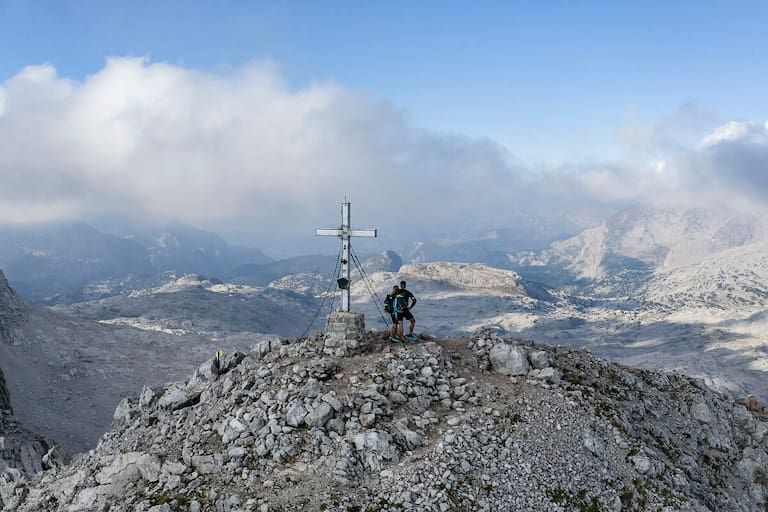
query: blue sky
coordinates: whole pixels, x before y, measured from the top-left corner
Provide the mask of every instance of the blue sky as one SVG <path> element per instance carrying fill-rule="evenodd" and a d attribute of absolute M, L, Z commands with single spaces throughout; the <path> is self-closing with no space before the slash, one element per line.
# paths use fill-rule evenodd
<path fill-rule="evenodd" d="M 316 81 L 332 81 L 386 101 L 403 110 L 415 124 L 429 129 L 494 139 L 526 162 L 548 165 L 586 161 L 617 156 L 617 135 L 627 124 L 654 124 L 689 103 L 718 119 L 767 119 L 768 59 L 765 49 L 768 20 L 768 2 L 588 2 L 584 1 L 518 2 L 393 1 L 383 2 L 322 1 L 306 2 L 162 1 L 144 2 L 3 0 L 0 4 L 0 78 L 7 79 L 29 64 L 51 63 L 61 76 L 80 79 L 103 68 L 106 56 L 137 56 L 217 73 L 253 60 L 272 59 L 292 86 L 301 87 Z"/>
<path fill-rule="evenodd" d="M 78 219 L 138 217 L 138 221 L 183 222 L 231 234 L 257 245 L 267 236 L 279 241 L 289 234 L 302 241 L 317 225 L 333 225 L 338 202 L 347 195 L 362 223 L 405 236 L 466 236 L 512 226 L 523 216 L 562 215 L 582 226 L 594 224 L 598 216 L 635 201 L 676 207 L 738 205 L 768 210 L 765 170 L 768 166 L 768 51 L 768 2 L 599 2 L 315 1 L 309 2 L 0 0 L 0 222 L 24 223 Z M 393 197 L 418 197 L 418 210 L 389 211 Z"/>

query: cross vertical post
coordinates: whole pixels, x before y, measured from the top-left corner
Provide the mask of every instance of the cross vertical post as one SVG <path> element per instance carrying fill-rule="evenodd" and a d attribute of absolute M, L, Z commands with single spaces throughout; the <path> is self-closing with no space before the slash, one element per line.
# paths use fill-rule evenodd
<path fill-rule="evenodd" d="M 341 261 L 340 276 L 338 283 L 341 293 L 342 298 L 341 311 L 350 312 L 350 299 L 351 277 L 350 267 L 351 251 L 351 237 L 377 237 L 377 229 L 365 229 L 355 230 L 351 228 L 351 204 L 345 201 L 341 206 L 342 222 L 340 227 L 335 229 L 331 228 L 319 228 L 315 231 L 316 236 L 338 236 L 341 240 Z"/>
<path fill-rule="evenodd" d="M 341 311 L 350 312 L 350 289 L 351 285 L 350 260 L 351 256 L 349 235 L 347 234 L 350 228 L 350 203 L 344 202 L 341 206 L 342 222 L 341 229 L 343 233 L 341 237 L 342 250 L 340 276 L 342 279 L 346 279 L 346 287 L 341 282 L 342 296 L 342 301 Z"/>

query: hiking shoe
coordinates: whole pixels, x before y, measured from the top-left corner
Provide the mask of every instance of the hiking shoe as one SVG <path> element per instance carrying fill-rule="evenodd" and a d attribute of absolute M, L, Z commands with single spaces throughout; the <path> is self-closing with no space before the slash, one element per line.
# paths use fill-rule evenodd
<path fill-rule="evenodd" d="M 394 337 L 390 337 L 390 341 L 394 343 L 402 343 L 402 340 L 399 338 Z"/>
<path fill-rule="evenodd" d="M 414 342 L 417 341 L 418 341 L 418 337 L 416 335 L 410 334 L 405 337 L 405 340 Z"/>

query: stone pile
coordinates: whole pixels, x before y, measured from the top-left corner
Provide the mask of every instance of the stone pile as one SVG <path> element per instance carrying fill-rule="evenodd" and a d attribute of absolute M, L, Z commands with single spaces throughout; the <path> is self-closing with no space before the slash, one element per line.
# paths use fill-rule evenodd
<path fill-rule="evenodd" d="M 264 341 L 245 354 L 231 353 L 218 364 L 208 360 L 187 381 L 143 389 L 137 397 L 119 403 L 112 430 L 104 435 L 95 449 L 76 458 L 70 465 L 0 486 L 6 511 L 168 511 L 405 510 L 569 511 L 574 510 L 765 510 L 767 424 L 756 419 L 747 409 L 687 377 L 626 368 L 567 348 L 545 347 L 499 337 L 487 331 L 470 338 L 437 340 L 426 337 L 411 345 L 389 345 L 386 333 L 367 333 L 359 342 L 360 353 L 338 357 L 338 340 L 316 335 L 305 339 Z"/>

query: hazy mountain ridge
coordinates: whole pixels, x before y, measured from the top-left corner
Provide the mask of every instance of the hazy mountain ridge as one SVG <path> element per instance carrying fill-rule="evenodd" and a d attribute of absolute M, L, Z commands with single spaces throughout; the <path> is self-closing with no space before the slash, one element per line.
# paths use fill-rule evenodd
<path fill-rule="evenodd" d="M 549 212 L 533 212 L 523 211 L 507 215 L 501 226 L 490 229 L 479 228 L 475 226 L 453 226 L 446 235 L 418 240 L 411 243 L 402 250 L 405 263 L 423 263 L 433 261 L 480 263 L 491 266 L 504 267 L 508 253 L 524 251 L 541 251 L 557 240 L 566 239 L 583 230 L 586 225 L 593 225 L 597 222 L 591 215 L 586 218 L 569 217 L 564 215 L 553 215 Z"/>
<path fill-rule="evenodd" d="M 757 216 L 733 216 L 713 211 L 657 209 L 646 206 L 636 206 L 616 213 L 600 226 L 588 230 L 570 239 L 553 244 L 546 260 L 553 263 L 560 259 L 577 278 L 596 279 L 603 278 L 617 270 L 628 267 L 647 268 L 655 270 L 667 270 L 696 263 L 713 254 L 731 248 L 758 242 L 764 240 L 768 223 L 765 218 Z"/>
<path fill-rule="evenodd" d="M 84 223 L 71 223 L 37 226 L 0 228 L 0 266 L 23 296 L 31 300 L 51 305 L 102 297 L 113 289 L 120 290 L 145 284 L 164 271 L 191 272 L 216 275 L 226 275 L 239 265 L 250 262 L 265 262 L 271 260 L 258 249 L 230 246 L 216 234 L 188 226 L 176 225 L 164 229 L 144 228 L 133 234 L 120 236 L 104 233 Z"/>
<path fill-rule="evenodd" d="M 91 281 L 109 277 L 136 274 L 141 275 L 152 271 L 152 266 L 145 249 L 135 242 L 100 232 L 90 226 L 80 223 L 74 223 L 31 228 L 0 228 L 0 266 L 18 289 L 32 301 L 41 301 L 53 294 L 79 288 Z"/>
<path fill-rule="evenodd" d="M 146 248 L 155 271 L 173 271 L 181 273 L 198 273 L 222 276 L 229 273 L 236 267 L 245 263 L 265 263 L 271 261 L 261 250 L 256 248 L 232 247 L 217 234 L 189 226 L 179 224 L 148 232 L 144 230 L 135 235 L 127 235 Z"/>
<path fill-rule="evenodd" d="M 338 256 L 316 255 L 308 255 L 290 258 L 262 264 L 251 264 L 243 265 L 235 269 L 230 277 L 233 283 L 264 286 L 285 276 L 300 274 L 316 274 L 330 277 L 333 272 Z"/>

